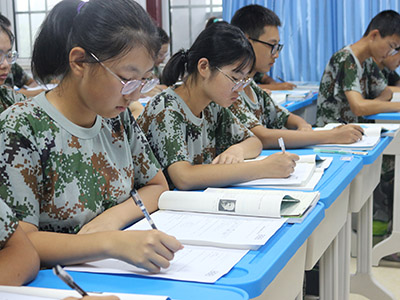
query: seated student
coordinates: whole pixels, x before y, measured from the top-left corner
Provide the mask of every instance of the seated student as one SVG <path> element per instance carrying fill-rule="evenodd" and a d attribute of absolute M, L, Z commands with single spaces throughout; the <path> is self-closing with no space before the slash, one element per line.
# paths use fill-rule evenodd
<path fill-rule="evenodd" d="M 28 91 L 25 87 L 36 87 L 37 83 L 33 79 L 33 78 L 28 75 L 19 64 L 13 63 L 11 67 L 11 72 L 9 72 L 8 76 L 5 82 L 5 84 L 12 88 L 15 86 L 19 88 L 18 93 L 21 93 L 28 97 L 32 97 L 38 94 L 44 90 L 42 89 L 32 91 Z M 8 18 L 0 13 L 0 23 L 4 24 L 12 33 L 11 27 L 11 23 Z"/>
<path fill-rule="evenodd" d="M 334 54 L 329 61 L 326 67 L 321 80 L 317 104 L 317 124 L 321 126 L 331 122 L 337 122 L 338 117 L 349 123 L 354 122 L 364 122 L 363 116 L 379 113 L 400 111 L 400 103 L 396 103 L 390 102 L 392 94 L 373 59 L 380 62 L 388 56 L 394 55 L 400 45 L 400 15 L 396 12 L 392 10 L 387 10 L 379 13 L 372 19 L 366 31 L 361 39 L 354 44 L 346 46 Z"/>
<path fill-rule="evenodd" d="M 179 78 L 183 77 L 183 84 L 169 88 L 152 99 L 146 106 L 144 111 L 139 117 L 138 122 L 147 136 L 149 142 L 165 173 L 171 188 L 176 187 L 183 190 L 222 186 L 254 179 L 268 177 L 287 177 L 292 171 L 299 156 L 287 153 L 276 153 L 261 161 L 244 163 L 243 159 L 256 157 L 261 152 L 261 142 L 238 121 L 227 108 L 238 98 L 238 93 L 247 82 L 247 75 L 254 63 L 254 53 L 248 41 L 239 29 L 226 23 L 219 22 L 211 25 L 202 31 L 190 49 L 177 52 L 169 61 L 164 69 L 162 76 L 163 81 L 169 86 L 177 82 Z"/>
<path fill-rule="evenodd" d="M 293 148 L 322 143 L 349 143 L 354 142 L 362 137 L 362 129 L 357 126 L 344 126 L 328 131 L 312 131 L 311 126 L 303 119 L 275 103 L 268 94 L 252 82 L 240 95 L 239 99 L 230 107 L 231 111 L 239 118 L 241 122 L 255 134 L 262 142 L 264 148 L 278 148 L 278 138 L 283 136 L 287 148 Z M 256 57 L 256 63 L 250 76 L 254 76 L 255 72 L 260 72 L 264 73 L 268 72 L 278 57 L 282 46 L 279 42 L 280 38 L 278 28 L 280 21 L 277 15 L 272 11 L 262 6 L 256 5 L 250 5 L 241 8 L 236 12 L 231 21 L 232 24 L 238 27 L 245 33 L 253 47 Z M 282 130 L 283 127 L 298 130 Z"/>
<path fill-rule="evenodd" d="M 10 30 L 7 27 L 0 23 L 0 113 L 11 105 L 15 103 L 26 99 L 24 95 L 20 94 L 16 94 L 13 89 L 5 85 L 6 79 L 10 71 L 11 64 L 15 63 L 17 57 L 16 52 L 12 52 L 12 45 L 14 41 L 14 37 Z"/>
<path fill-rule="evenodd" d="M 297 87 L 296 86 L 296 85 L 292 83 L 288 82 L 278 82 L 274 79 L 268 75 L 264 73 L 257 72 L 254 76 L 254 80 L 258 85 L 260 87 L 265 90 L 291 90 Z"/>
<path fill-rule="evenodd" d="M 38 254 L 30 241 L 25 234 L 22 228 L 18 225 L 18 220 L 15 215 L 2 199 L 0 199 L 0 280 L 0 285 L 21 285 L 28 282 L 34 278 L 39 270 L 40 263 Z"/>
<path fill-rule="evenodd" d="M 57 87 L 30 100 L 14 104 L 0 115 L 0 195 L 14 211 L 24 229 L 40 256 L 42 266 L 74 264 L 107 258 L 116 258 L 153 272 L 169 267 L 169 262 L 182 246 L 175 238 L 155 230 L 126 232 L 118 230 L 143 217 L 141 211 L 130 197 L 130 190 L 136 188 L 150 212 L 157 209 L 159 195 L 169 188 L 158 163 L 144 135 L 127 109 L 130 102 L 136 100 L 142 91 L 149 90 L 154 85 L 153 81 L 144 80 L 152 69 L 159 46 L 155 27 L 147 13 L 135 1 L 113 0 L 84 1 L 60 1 L 51 11 L 43 23 L 34 45 L 32 64 L 35 77 L 42 81 L 58 76 L 63 78 Z"/>
<path fill-rule="evenodd" d="M 400 77 L 396 70 L 400 65 L 400 53 L 399 49 L 396 49 L 397 53 L 393 55 L 388 56 L 380 62 L 374 60 L 383 74 L 387 84 L 393 93 L 396 92 L 400 92 Z"/>
<path fill-rule="evenodd" d="M 152 76 L 155 78 L 161 79 L 160 65 L 163 63 L 168 53 L 170 39 L 166 32 L 160 27 L 157 27 L 159 37 L 161 42 L 161 46 L 154 64 L 153 72 Z M 143 105 L 138 101 L 134 101 L 129 105 L 130 111 L 131 109 L 132 114 L 136 119 L 144 109 Z M 168 87 L 163 84 L 158 84 L 150 91 L 143 96 L 148 97 L 152 97 L 164 90 Z"/>

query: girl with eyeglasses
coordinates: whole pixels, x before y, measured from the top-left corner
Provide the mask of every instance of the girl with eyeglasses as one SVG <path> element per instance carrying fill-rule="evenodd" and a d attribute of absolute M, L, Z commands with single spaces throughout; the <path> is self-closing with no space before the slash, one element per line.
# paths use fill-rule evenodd
<path fill-rule="evenodd" d="M 227 108 L 237 100 L 238 94 L 248 83 L 247 75 L 254 65 L 254 53 L 249 42 L 239 29 L 226 23 L 215 23 L 206 28 L 198 37 L 190 49 L 180 51 L 171 58 L 165 67 L 162 76 L 162 82 L 169 86 L 174 85 L 182 77 L 183 83 L 169 88 L 156 96 L 147 104 L 143 113 L 139 116 L 138 121 L 163 169 L 171 188 L 175 187 L 184 190 L 223 186 L 254 179 L 269 177 L 288 177 L 293 170 L 298 156 L 294 154 L 278 153 L 260 161 L 243 163 L 244 159 L 256 157 L 260 153 L 262 146 L 260 141 L 248 130 L 240 122 Z"/>
<path fill-rule="evenodd" d="M 64 265 L 81 263 L 106 258 L 116 258 L 156 273 L 162 268 L 167 268 L 174 255 L 182 246 L 175 238 L 156 230 L 127 232 L 120 229 L 144 216 L 130 196 L 130 191 L 136 188 L 149 212 L 156 211 L 159 195 L 169 188 L 158 163 L 144 135 L 127 109 L 131 101 L 137 100 L 140 94 L 150 90 L 157 82 L 145 79 L 153 67 L 155 58 L 160 47 L 156 34 L 156 28 L 148 15 L 136 2 L 129 0 L 91 0 L 87 2 L 73 1 L 60 1 L 48 15 L 41 27 L 34 45 L 32 60 L 33 75 L 42 82 L 56 77 L 61 79 L 57 87 L 30 100 L 16 104 L 7 109 L 0 117 L 0 196 L 13 209 L 40 256 L 42 266 L 49 267 L 58 264 Z"/>
<path fill-rule="evenodd" d="M 0 113 L 10 106 L 15 103 L 26 99 L 25 95 L 15 93 L 13 89 L 5 85 L 6 80 L 11 70 L 11 65 L 16 61 L 17 57 L 17 53 L 14 51 L 12 51 L 12 46 L 14 41 L 14 37 L 11 31 L 7 28 L 5 24 L 0 23 Z"/>

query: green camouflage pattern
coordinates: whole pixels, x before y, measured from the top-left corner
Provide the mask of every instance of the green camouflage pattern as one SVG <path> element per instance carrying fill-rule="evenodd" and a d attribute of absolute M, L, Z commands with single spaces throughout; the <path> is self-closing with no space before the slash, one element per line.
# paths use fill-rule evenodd
<path fill-rule="evenodd" d="M 5 82 L 5 84 L 11 87 L 17 86 L 18 88 L 22 88 L 28 82 L 30 78 L 28 75 L 19 64 L 15 63 L 11 65 L 11 72 L 10 72 L 8 77 Z"/>
<path fill-rule="evenodd" d="M 364 118 L 355 116 L 351 110 L 349 103 L 345 95 L 345 91 L 354 91 L 358 92 L 366 99 L 373 99 L 380 95 L 387 85 L 378 67 L 372 58 L 367 58 L 361 65 L 348 45 L 334 54 L 327 65 L 323 74 L 320 85 L 317 103 L 317 126 L 323 126 L 328 123 L 337 123 L 337 119 L 340 118 L 349 123 L 363 123 L 368 122 Z"/>
<path fill-rule="evenodd" d="M 71 122 L 47 101 L 44 92 L 33 99 L 15 104 L 0 115 L 0 195 L 13 210 L 19 220 L 31 223 L 41 230 L 57 232 L 76 233 L 85 224 L 105 210 L 128 199 L 130 190 L 134 187 L 138 189 L 148 183 L 159 171 L 160 167 L 143 133 L 128 110 L 109 120 L 98 116 L 94 125 L 90 128 L 82 128 Z"/>
<path fill-rule="evenodd" d="M 254 96 L 257 102 L 254 102 L 246 95 L 244 91 L 240 92 L 238 100 L 233 103 L 229 108 L 233 113 L 247 128 L 251 129 L 256 126 L 261 125 L 268 128 L 275 129 L 280 129 L 284 128 L 290 114 L 288 110 L 276 104 L 270 96 L 256 84 L 252 81 L 250 85 Z"/>
<path fill-rule="evenodd" d="M 389 69 L 385 67 L 381 70 L 381 71 L 385 79 L 388 86 L 395 86 L 398 82 L 400 80 L 400 76 L 399 75 L 396 71 L 392 71 Z"/>
<path fill-rule="evenodd" d="M 8 87 L 4 85 L 3 85 L 1 86 L 0 87 L 0 98 L 1 102 L 0 109 L 0 113 L 2 112 L 14 103 L 26 100 L 26 97 L 22 94 L 16 93 L 15 91 Z"/>
<path fill-rule="evenodd" d="M 212 102 L 203 110 L 201 118 L 196 117 L 191 111 L 182 98 L 174 92 L 173 88 L 169 88 L 151 99 L 138 119 L 138 122 L 146 136 L 166 176 L 171 188 L 174 188 L 166 170 L 172 164 L 179 161 L 187 161 L 192 164 L 210 164 L 214 158 L 231 146 L 244 140 L 254 135 L 231 113 L 229 109 L 222 107 Z"/>
<path fill-rule="evenodd" d="M 18 220 L 12 211 L 6 204 L 4 201 L 0 199 L 0 249 L 2 249 L 5 245 L 8 240 L 15 231 L 18 225 Z"/>

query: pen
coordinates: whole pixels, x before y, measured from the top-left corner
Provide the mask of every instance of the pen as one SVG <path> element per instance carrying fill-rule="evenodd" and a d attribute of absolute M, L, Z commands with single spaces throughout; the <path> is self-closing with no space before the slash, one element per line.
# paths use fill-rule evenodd
<path fill-rule="evenodd" d="M 277 79 L 281 81 L 281 82 L 285 82 L 281 77 L 277 76 Z"/>
<path fill-rule="evenodd" d="M 368 155 L 368 152 L 358 151 L 347 151 L 343 150 L 325 149 L 320 149 L 316 148 L 315 147 L 314 152 L 323 153 L 339 154 L 343 154 L 360 155 Z"/>
<path fill-rule="evenodd" d="M 63 270 L 63 269 L 60 265 L 56 265 L 53 269 L 54 274 L 58 276 L 60 279 L 70 287 L 78 292 L 82 297 L 84 296 L 88 296 L 88 295 L 73 279 L 67 272 Z"/>
<path fill-rule="evenodd" d="M 284 141 L 282 137 L 281 136 L 278 140 L 279 145 L 283 153 L 285 153 L 285 149 L 286 151 Z"/>
<path fill-rule="evenodd" d="M 153 229 L 157 229 L 156 225 L 155 224 L 143 203 L 140 197 L 140 196 L 136 190 L 137 189 L 132 189 L 130 193 L 131 195 L 131 196 L 138 207 L 140 208 L 144 215 L 147 220 Z"/>

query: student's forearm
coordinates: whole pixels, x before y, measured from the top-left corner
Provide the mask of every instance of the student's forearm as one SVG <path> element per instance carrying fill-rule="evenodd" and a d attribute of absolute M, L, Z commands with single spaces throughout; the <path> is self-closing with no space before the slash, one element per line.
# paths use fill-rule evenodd
<path fill-rule="evenodd" d="M 8 240 L 6 245 L 0 252 L 0 285 L 21 285 L 28 282 L 34 278 L 39 270 L 40 263 L 39 256 L 28 238 L 20 227 L 18 227 L 12 236 Z"/>
<path fill-rule="evenodd" d="M 296 129 L 304 127 L 310 127 L 312 126 L 308 123 L 302 118 L 296 115 L 291 113 L 289 116 L 285 125 L 286 128 L 291 129 Z"/>
<path fill-rule="evenodd" d="M 261 153 L 262 149 L 262 144 L 260 140 L 256 137 L 254 136 L 249 138 L 248 138 L 240 143 L 233 146 L 231 147 L 240 147 L 242 150 L 244 159 L 247 159 L 256 157 Z"/>
<path fill-rule="evenodd" d="M 355 106 L 350 105 L 352 112 L 357 116 L 363 116 L 381 113 L 390 112 L 396 112 L 400 111 L 400 102 L 381 101 L 377 100 L 366 100 L 361 103 L 359 103 Z"/>
<path fill-rule="evenodd" d="M 400 92 L 400 86 L 396 86 L 398 85 L 394 86 L 389 86 L 390 90 L 394 93 L 396 93 Z"/>

